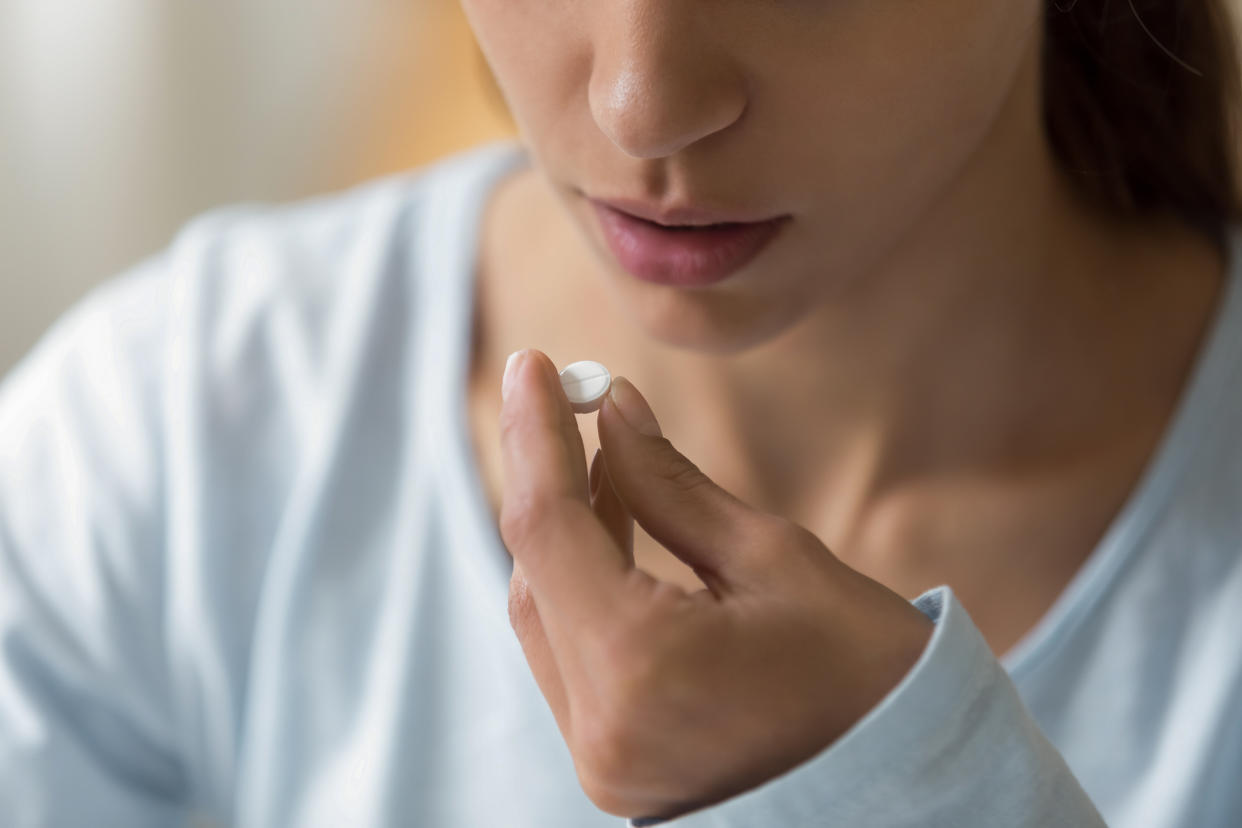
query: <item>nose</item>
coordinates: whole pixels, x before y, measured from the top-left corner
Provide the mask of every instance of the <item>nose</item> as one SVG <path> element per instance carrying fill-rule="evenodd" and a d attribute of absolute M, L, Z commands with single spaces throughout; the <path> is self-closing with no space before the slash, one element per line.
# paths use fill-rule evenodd
<path fill-rule="evenodd" d="M 701 4 L 692 0 L 594 0 L 598 13 L 588 97 L 594 121 L 617 147 L 634 158 L 664 158 L 735 123 L 748 106 L 744 79 L 738 68 L 711 42 L 711 20 Z"/>

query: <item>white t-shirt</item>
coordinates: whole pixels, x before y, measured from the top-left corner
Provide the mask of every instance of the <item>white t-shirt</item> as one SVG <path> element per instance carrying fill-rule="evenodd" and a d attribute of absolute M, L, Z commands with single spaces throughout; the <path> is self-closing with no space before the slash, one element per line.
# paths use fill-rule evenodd
<path fill-rule="evenodd" d="M 624 826 L 627 820 L 599 812 L 580 790 L 569 754 L 507 621 L 510 562 L 489 509 L 466 424 L 466 388 L 479 209 L 499 175 L 528 160 L 518 143 L 503 140 L 334 197 L 274 208 L 244 207 L 214 212 L 190 224 L 166 251 L 95 290 L 63 317 L 0 385 L 0 825 L 143 826 L 182 824 L 191 812 L 236 826 Z M 821 754 L 754 790 L 663 824 L 669 827 L 1101 825 L 1120 828 L 1242 826 L 1242 262 L 1235 228 L 1228 285 L 1167 432 L 1107 533 L 1045 617 L 998 663 L 950 589 L 941 586 L 914 602 L 937 623 L 919 663 L 876 708 Z"/>

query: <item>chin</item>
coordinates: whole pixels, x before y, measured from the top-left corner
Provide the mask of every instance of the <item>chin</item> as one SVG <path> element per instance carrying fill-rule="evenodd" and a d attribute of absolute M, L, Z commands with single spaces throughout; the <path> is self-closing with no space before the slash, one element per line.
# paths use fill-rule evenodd
<path fill-rule="evenodd" d="M 751 293 L 683 290 L 644 283 L 614 266 L 608 270 L 606 278 L 610 285 L 614 307 L 624 314 L 633 327 L 649 338 L 676 350 L 716 356 L 732 356 L 752 351 L 776 339 L 794 327 L 809 309 L 792 302 L 777 304 Z"/>

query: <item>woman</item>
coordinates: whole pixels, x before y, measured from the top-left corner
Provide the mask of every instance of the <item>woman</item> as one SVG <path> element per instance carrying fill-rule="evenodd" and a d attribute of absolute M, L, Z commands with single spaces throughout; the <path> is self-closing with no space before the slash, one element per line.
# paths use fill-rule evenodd
<path fill-rule="evenodd" d="M 1242 448 L 1242 304 L 1233 126 L 1237 67 L 1222 7 L 1215 2 L 1040 5 L 951 0 L 920 4 L 522 3 L 466 0 L 463 4 L 522 135 L 340 196 L 286 208 L 221 210 L 192 224 L 167 251 L 99 290 L 58 324 L 0 388 L 0 807 L 10 825 L 161 825 L 198 816 L 237 825 L 711 825 L 1236 825 L 1242 818 L 1242 647 Z M 579 430 L 554 369 L 589 357 L 620 374 L 592 429 Z"/>

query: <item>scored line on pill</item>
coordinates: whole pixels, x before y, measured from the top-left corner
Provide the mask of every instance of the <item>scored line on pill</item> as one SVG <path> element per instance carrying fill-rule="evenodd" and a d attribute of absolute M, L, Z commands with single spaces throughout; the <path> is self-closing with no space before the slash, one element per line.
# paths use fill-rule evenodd
<path fill-rule="evenodd" d="M 611 374 L 604 365 L 591 360 L 583 360 L 570 364 L 559 372 L 562 387 L 577 413 L 586 413 L 597 409 L 600 402 L 611 386 Z"/>
<path fill-rule="evenodd" d="M 602 381 L 608 378 L 608 374 L 600 374 L 596 375 L 571 379 L 566 380 L 562 382 L 562 386 L 567 389 L 578 389 L 589 383 L 599 384 Z"/>

